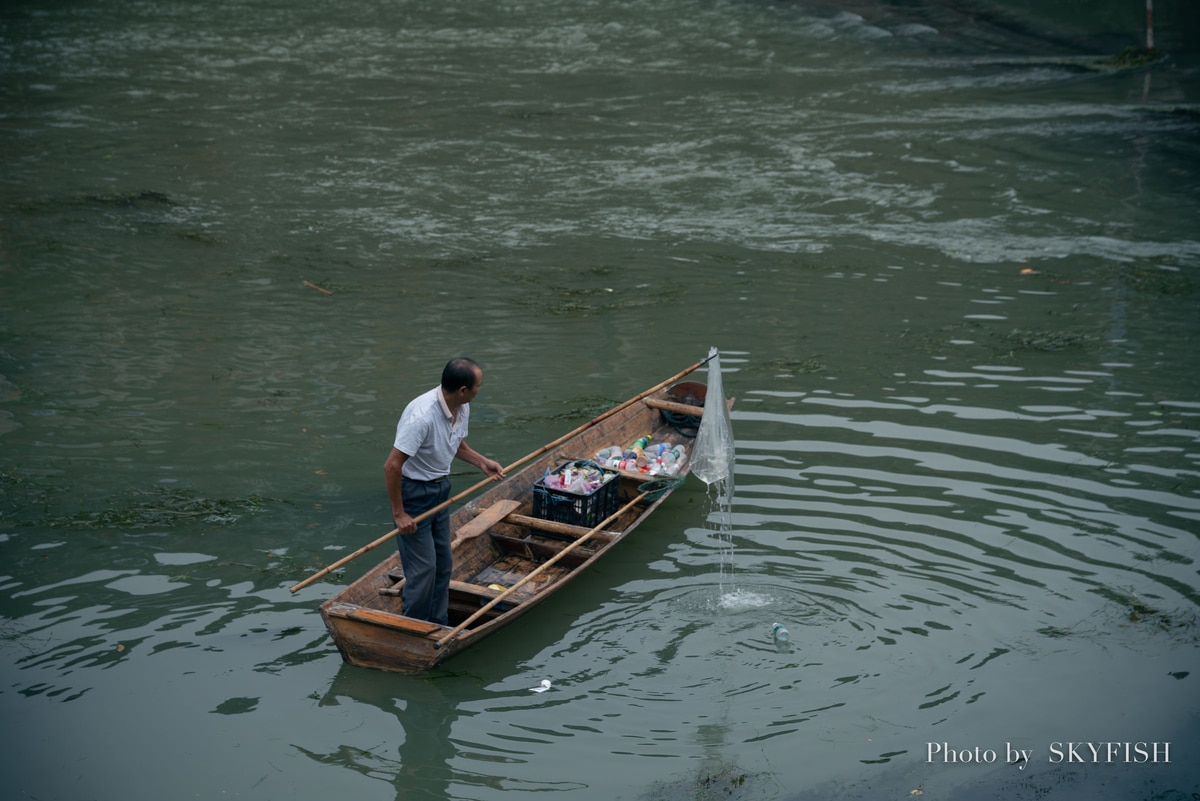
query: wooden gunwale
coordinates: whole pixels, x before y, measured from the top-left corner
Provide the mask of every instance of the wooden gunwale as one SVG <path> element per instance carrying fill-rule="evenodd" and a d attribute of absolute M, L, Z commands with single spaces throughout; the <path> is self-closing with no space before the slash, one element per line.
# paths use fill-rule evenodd
<path fill-rule="evenodd" d="M 455 565 L 451 588 L 451 626 L 441 626 L 403 616 L 396 577 L 403 575 L 399 557 L 394 548 L 380 563 L 321 605 L 320 613 L 331 636 L 346 661 L 361 666 L 408 673 L 425 671 L 512 622 L 554 595 L 634 530 L 665 501 L 670 492 L 636 505 L 579 546 L 573 544 L 591 529 L 532 517 L 532 486 L 545 472 L 568 460 L 589 458 L 605 445 L 624 445 L 649 433 L 654 441 L 690 446 L 691 442 L 663 417 L 662 409 L 689 414 L 701 412 L 698 406 L 673 402 L 669 387 L 623 409 L 527 464 L 524 468 L 451 513 Z M 487 585 L 510 586 L 552 555 L 573 547 L 539 582 L 530 582 L 439 648 L 436 643 L 460 621 L 502 592 Z M 654 478 L 638 472 L 620 472 L 620 501 L 623 506 L 638 495 L 638 486 Z M 512 583 L 484 579 L 480 576 L 512 576 Z"/>

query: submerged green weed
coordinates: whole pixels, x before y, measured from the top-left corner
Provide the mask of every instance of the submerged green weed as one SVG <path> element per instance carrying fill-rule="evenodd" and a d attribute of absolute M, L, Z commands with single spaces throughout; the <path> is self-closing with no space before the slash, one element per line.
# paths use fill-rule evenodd
<path fill-rule="evenodd" d="M 137 528 L 170 526 L 187 522 L 202 522 L 208 524 L 226 525 L 236 522 L 243 514 L 263 511 L 270 500 L 254 494 L 235 499 L 212 499 L 174 488 L 157 487 L 150 491 L 135 491 L 133 500 L 98 511 L 86 511 L 42 521 L 53 527 L 104 527 Z"/>
<path fill-rule="evenodd" d="M 1156 49 L 1132 46 L 1128 46 L 1108 58 L 1100 59 L 1098 63 L 1100 67 L 1112 69 L 1135 69 L 1157 63 L 1164 59 L 1164 55 Z"/>
<path fill-rule="evenodd" d="M 643 797 L 646 801 L 729 801 L 744 801 L 771 796 L 771 791 L 778 788 L 774 781 L 762 781 L 767 777 L 760 774 L 749 774 L 738 766 L 718 766 L 695 777 L 667 783 L 659 783 Z"/>

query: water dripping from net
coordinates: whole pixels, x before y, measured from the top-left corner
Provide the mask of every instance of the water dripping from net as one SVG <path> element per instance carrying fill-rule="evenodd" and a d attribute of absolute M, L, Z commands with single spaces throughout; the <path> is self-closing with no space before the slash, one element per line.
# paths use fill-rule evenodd
<path fill-rule="evenodd" d="M 734 468 L 736 452 L 728 406 L 724 392 L 719 351 L 715 347 L 710 349 L 708 360 L 708 380 L 703 413 L 693 450 L 691 471 L 707 484 L 709 511 L 707 517 L 709 524 L 715 526 L 719 547 L 719 605 L 723 608 L 749 608 L 767 603 L 752 593 L 740 591 L 736 586 L 732 524 L 732 503 L 734 492 Z"/>
<path fill-rule="evenodd" d="M 708 485 L 707 495 L 709 511 L 707 517 L 709 527 L 713 530 L 718 544 L 719 566 L 719 582 L 718 605 L 724 609 L 739 609 L 756 605 L 750 595 L 755 595 L 736 589 L 735 550 L 732 531 L 732 497 L 728 486 L 724 481 Z"/>
<path fill-rule="evenodd" d="M 769 595 L 738 586 L 735 568 L 735 547 L 732 529 L 732 497 L 722 484 L 709 486 L 709 524 L 718 543 L 720 566 L 717 605 L 720 610 L 735 612 L 757 609 L 771 605 L 774 601 Z"/>

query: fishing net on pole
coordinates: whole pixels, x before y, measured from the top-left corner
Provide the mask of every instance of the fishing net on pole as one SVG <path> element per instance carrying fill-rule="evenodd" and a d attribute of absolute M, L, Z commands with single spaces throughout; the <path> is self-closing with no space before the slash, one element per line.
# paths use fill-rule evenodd
<path fill-rule="evenodd" d="M 709 485 L 723 483 L 724 494 L 731 497 L 733 493 L 733 472 L 735 460 L 735 446 L 728 406 L 725 400 L 718 349 L 714 347 L 709 351 L 708 380 L 704 410 L 692 450 L 691 471 Z"/>
<path fill-rule="evenodd" d="M 676 476 L 666 476 L 642 483 L 638 487 L 638 492 L 646 494 L 646 502 L 652 502 L 656 501 L 668 492 L 680 486 L 683 482 L 682 477 Z"/>

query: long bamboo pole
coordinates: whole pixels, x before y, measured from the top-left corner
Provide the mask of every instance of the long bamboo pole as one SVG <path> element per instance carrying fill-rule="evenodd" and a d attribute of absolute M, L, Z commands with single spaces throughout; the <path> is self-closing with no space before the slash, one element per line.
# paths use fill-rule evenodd
<path fill-rule="evenodd" d="M 495 597 L 433 644 L 439 649 L 459 635 L 462 631 L 492 608 L 557 562 L 585 541 L 590 538 L 635 505 L 647 498 L 650 493 L 644 491 L 585 534 L 557 553 L 503 592 Z"/>
<path fill-rule="evenodd" d="M 630 399 L 625 401 L 566 434 L 519 459 L 504 469 L 505 474 L 554 448 L 620 411 L 639 401 L 696 370 L 711 360 L 714 356 L 710 355 L 668 379 Z M 360 548 L 353 553 L 327 566 L 291 587 L 289 591 L 293 594 L 304 588 L 362 555 L 387 542 L 398 534 L 398 529 L 394 529 L 387 534 Z M 414 518 L 414 521 L 419 522 L 471 494 L 493 481 L 488 478 L 483 480 Z"/>

